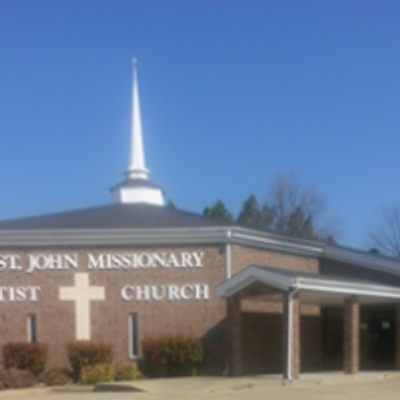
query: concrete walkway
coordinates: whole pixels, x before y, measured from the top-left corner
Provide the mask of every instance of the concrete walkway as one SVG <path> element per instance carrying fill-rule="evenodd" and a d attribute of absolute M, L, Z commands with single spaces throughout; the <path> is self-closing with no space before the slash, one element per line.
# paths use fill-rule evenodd
<path fill-rule="evenodd" d="M 400 379 L 400 372 L 364 372 L 354 375 L 346 375 L 341 372 L 331 372 L 327 373 L 310 373 L 302 374 L 300 379 L 292 382 L 285 381 L 281 375 L 263 375 L 239 377 L 232 378 L 226 377 L 196 377 L 142 380 L 126 382 L 102 383 L 95 385 L 94 392 L 119 392 L 123 391 L 151 393 L 171 393 L 176 391 L 178 387 L 181 392 L 191 393 L 214 393 L 228 391 L 235 391 L 253 388 L 276 387 L 293 385 L 298 386 L 307 386 L 324 385 L 379 381 L 390 379 Z"/>
<path fill-rule="evenodd" d="M 389 372 L 387 373 L 362 373 L 352 376 L 337 373 L 303 374 L 300 380 L 292 384 L 284 382 L 280 376 L 274 375 L 249 377 L 229 378 L 202 377 L 147 380 L 137 381 L 133 383 L 121 383 L 117 385 L 99 385 L 97 389 L 113 389 L 113 392 L 93 392 L 93 387 L 78 387 L 42 388 L 23 390 L 17 390 L 0 392 L 0 398 L 43 400 L 163 400 L 197 399 L 228 400 L 246 400 L 250 397 L 255 400 L 269 398 L 287 400 L 303 398 L 310 400 L 324 399 L 369 400 L 400 400 L 400 373 Z M 136 392 L 118 391 L 134 388 Z"/>

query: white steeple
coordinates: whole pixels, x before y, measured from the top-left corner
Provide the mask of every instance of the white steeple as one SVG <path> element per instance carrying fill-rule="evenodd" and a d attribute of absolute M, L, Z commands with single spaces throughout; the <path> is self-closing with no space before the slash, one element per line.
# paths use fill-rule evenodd
<path fill-rule="evenodd" d="M 133 76 L 132 99 L 132 112 L 131 135 L 131 141 L 130 164 L 128 169 L 126 172 L 126 176 L 131 179 L 148 179 L 149 173 L 145 166 L 145 162 L 142 132 L 140 109 L 138 90 L 136 66 L 137 62 L 135 58 L 133 60 Z"/>
<path fill-rule="evenodd" d="M 165 205 L 164 204 L 163 190 L 148 180 L 150 171 L 145 167 L 145 161 L 143 141 L 141 120 L 136 67 L 137 63 L 136 59 L 133 59 L 133 75 L 132 98 L 132 114 L 131 137 L 130 162 L 128 169 L 125 173 L 126 178 L 125 181 L 111 189 L 114 203 L 143 203 L 161 206 Z"/>

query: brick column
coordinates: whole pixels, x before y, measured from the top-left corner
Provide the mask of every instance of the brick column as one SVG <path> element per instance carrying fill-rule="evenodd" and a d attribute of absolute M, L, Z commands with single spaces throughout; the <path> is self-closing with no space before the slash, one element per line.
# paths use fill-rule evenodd
<path fill-rule="evenodd" d="M 400 303 L 397 303 L 396 306 L 396 339 L 395 343 L 396 349 L 396 362 L 395 366 L 396 370 L 400 370 Z"/>
<path fill-rule="evenodd" d="M 353 374 L 358 373 L 359 369 L 359 324 L 360 315 L 358 301 L 356 297 L 353 297 L 345 300 L 344 311 L 344 372 L 347 374 Z"/>
<path fill-rule="evenodd" d="M 300 371 L 300 303 L 298 297 L 295 295 L 291 296 L 286 292 L 283 297 L 284 298 L 283 311 L 283 352 L 284 360 L 283 364 L 284 368 L 283 374 L 285 379 L 298 379 Z M 290 363 L 290 377 L 289 375 L 288 360 Z M 289 327 L 291 324 L 291 335 L 289 335 Z M 288 351 L 292 351 L 290 357 L 288 357 Z"/>
<path fill-rule="evenodd" d="M 241 304 L 240 297 L 234 296 L 227 299 L 227 323 L 228 355 L 228 372 L 230 376 L 238 376 L 242 374 L 243 367 L 242 362 L 242 325 Z"/>

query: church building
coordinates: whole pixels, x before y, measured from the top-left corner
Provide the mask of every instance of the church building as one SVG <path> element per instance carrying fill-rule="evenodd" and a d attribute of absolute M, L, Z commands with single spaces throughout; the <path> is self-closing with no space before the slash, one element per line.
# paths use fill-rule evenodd
<path fill-rule="evenodd" d="M 111 189 L 112 201 L 107 205 L 0 222 L 0 346 L 10 341 L 43 342 L 49 345 L 49 366 L 68 366 L 66 347 L 70 341 L 81 340 L 112 343 L 116 364 L 141 358 L 141 343 L 144 337 L 156 337 L 167 334 L 190 334 L 203 339 L 207 353 L 203 373 L 221 375 L 281 373 L 289 380 L 298 378 L 301 372 L 339 370 L 352 374 L 361 370 L 400 369 L 400 265 L 398 261 L 379 255 L 316 241 L 296 239 L 270 232 L 255 230 L 233 224 L 226 224 L 197 214 L 165 207 L 163 189 L 151 181 L 145 160 L 136 71 L 134 62 L 130 163 L 123 180 Z"/>

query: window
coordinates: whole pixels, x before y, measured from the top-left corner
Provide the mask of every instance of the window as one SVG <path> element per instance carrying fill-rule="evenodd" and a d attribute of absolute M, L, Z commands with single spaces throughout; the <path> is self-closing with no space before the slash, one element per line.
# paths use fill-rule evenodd
<path fill-rule="evenodd" d="M 36 343 L 37 339 L 36 324 L 36 315 L 34 314 L 29 314 L 27 320 L 28 341 L 28 342 L 35 343 Z"/>
<path fill-rule="evenodd" d="M 129 338 L 130 344 L 129 342 L 130 350 L 130 357 L 135 359 L 138 355 L 138 329 L 137 318 L 137 314 L 130 314 L 129 321 Z"/>

